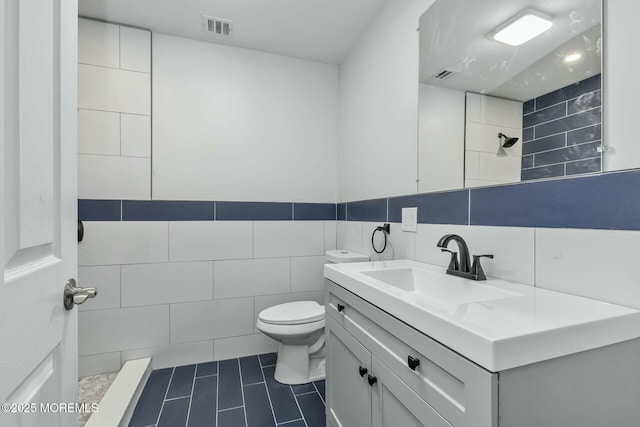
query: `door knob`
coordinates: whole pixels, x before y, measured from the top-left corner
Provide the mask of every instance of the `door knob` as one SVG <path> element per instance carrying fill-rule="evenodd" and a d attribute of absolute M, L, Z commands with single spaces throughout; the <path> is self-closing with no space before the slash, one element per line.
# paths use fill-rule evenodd
<path fill-rule="evenodd" d="M 70 310 L 76 305 L 84 303 L 88 298 L 95 298 L 98 292 L 97 288 L 93 287 L 89 287 L 83 288 L 78 287 L 75 279 L 71 278 L 65 284 L 63 300 L 65 309 Z"/>

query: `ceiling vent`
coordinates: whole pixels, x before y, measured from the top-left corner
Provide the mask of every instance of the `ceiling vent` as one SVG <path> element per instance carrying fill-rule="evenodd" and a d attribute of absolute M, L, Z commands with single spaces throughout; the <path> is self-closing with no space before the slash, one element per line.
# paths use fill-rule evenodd
<path fill-rule="evenodd" d="M 203 32 L 212 34 L 223 37 L 233 37 L 233 22 L 231 21 L 218 18 L 210 16 L 202 15 L 203 25 Z"/>
<path fill-rule="evenodd" d="M 444 69 L 435 75 L 434 74 L 434 79 L 439 80 L 445 80 L 450 78 L 457 73 L 457 71 L 450 69 Z"/>

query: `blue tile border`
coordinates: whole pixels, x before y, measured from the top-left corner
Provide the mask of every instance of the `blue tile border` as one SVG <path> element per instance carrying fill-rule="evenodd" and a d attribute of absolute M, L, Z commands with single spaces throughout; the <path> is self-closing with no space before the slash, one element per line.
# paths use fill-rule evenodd
<path fill-rule="evenodd" d="M 460 190 L 451 192 L 435 193 L 430 193 L 407 196 L 395 197 L 389 199 L 389 222 L 402 222 L 402 208 L 407 207 L 418 207 L 418 223 L 447 224 L 459 224 L 464 225 L 468 224 L 469 198 L 469 190 Z"/>
<path fill-rule="evenodd" d="M 121 200 L 105 200 L 83 199 L 78 199 L 78 220 L 83 221 L 120 221 L 121 217 Z"/>
<path fill-rule="evenodd" d="M 346 216 L 348 221 L 364 221 L 387 222 L 387 198 L 379 198 L 381 199 L 376 199 L 360 201 L 347 202 L 346 211 Z"/>
<path fill-rule="evenodd" d="M 144 201 L 122 200 L 122 221 L 181 221 L 210 220 L 214 220 L 214 202 L 188 201 Z"/>
<path fill-rule="evenodd" d="M 227 202 L 223 201 L 215 203 L 215 211 L 216 209 L 215 219 L 220 221 L 229 220 L 293 220 L 293 203 L 263 202 Z"/>
<path fill-rule="evenodd" d="M 294 215 L 293 220 L 336 220 L 337 216 L 337 211 L 336 204 L 330 203 L 294 203 L 293 208 Z"/>

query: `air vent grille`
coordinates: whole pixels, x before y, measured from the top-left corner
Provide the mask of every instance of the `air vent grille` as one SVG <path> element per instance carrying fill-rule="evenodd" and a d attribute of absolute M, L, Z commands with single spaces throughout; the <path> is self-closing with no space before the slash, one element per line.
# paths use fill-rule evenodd
<path fill-rule="evenodd" d="M 444 69 L 438 73 L 434 76 L 435 79 L 442 80 L 448 79 L 458 72 L 454 71 L 456 70 L 448 69 Z"/>
<path fill-rule="evenodd" d="M 203 15 L 203 31 L 206 33 L 210 33 L 218 36 L 225 37 L 233 37 L 233 22 L 231 21 L 218 18 L 210 16 Z"/>

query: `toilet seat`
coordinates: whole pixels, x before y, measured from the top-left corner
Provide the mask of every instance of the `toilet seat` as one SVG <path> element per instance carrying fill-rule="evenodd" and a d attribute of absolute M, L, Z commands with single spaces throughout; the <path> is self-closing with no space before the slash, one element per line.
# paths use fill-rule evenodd
<path fill-rule="evenodd" d="M 260 312 L 258 318 L 262 323 L 274 325 L 299 325 L 313 323 L 323 321 L 325 316 L 325 311 L 324 306 L 314 301 L 300 301 L 277 305 L 264 310 Z"/>

